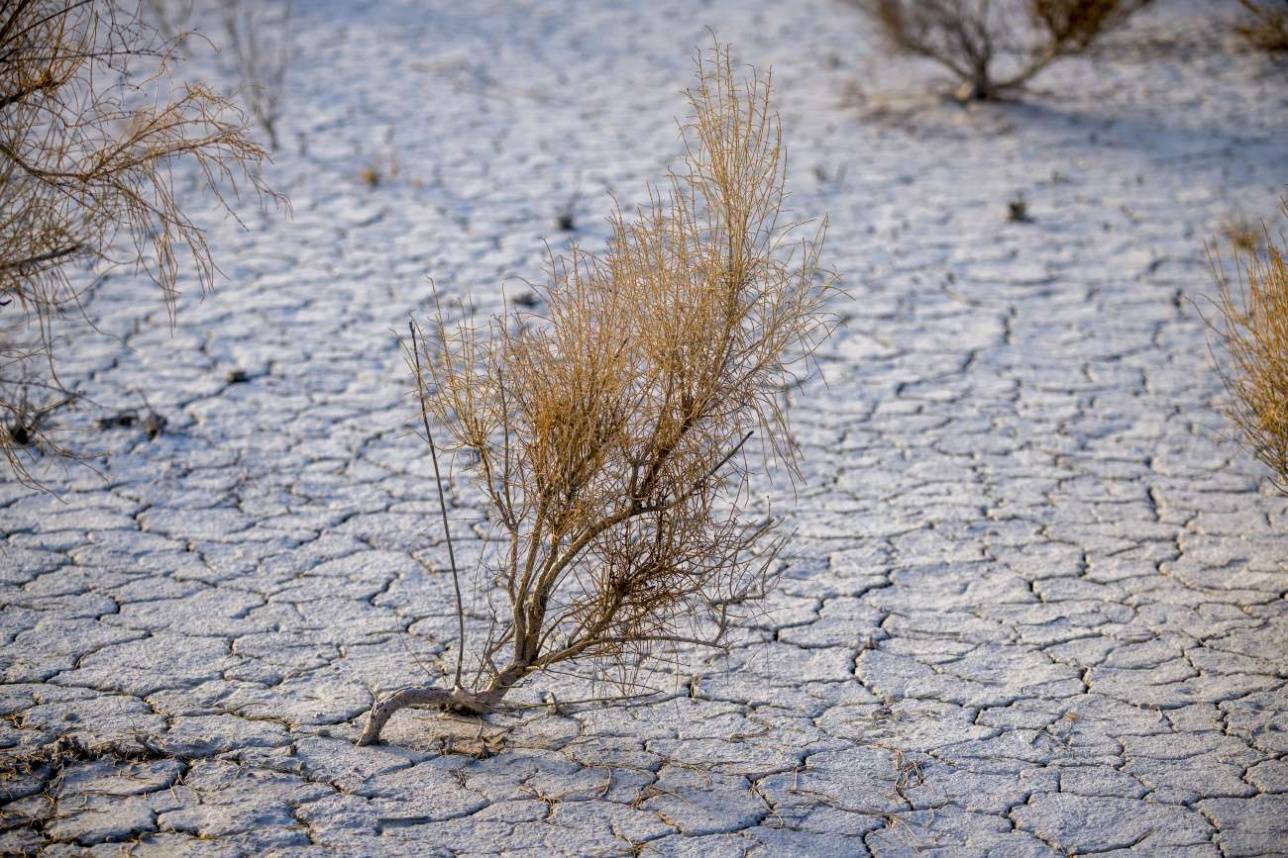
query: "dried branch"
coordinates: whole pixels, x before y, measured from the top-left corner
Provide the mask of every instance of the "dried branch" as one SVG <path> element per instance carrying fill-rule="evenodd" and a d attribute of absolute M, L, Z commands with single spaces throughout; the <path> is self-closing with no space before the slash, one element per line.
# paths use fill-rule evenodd
<path fill-rule="evenodd" d="M 1239 0 L 1245 11 L 1244 17 L 1236 26 L 1235 31 L 1247 44 L 1255 49 L 1271 53 L 1282 54 L 1288 51 L 1288 0 Z"/>
<path fill-rule="evenodd" d="M 195 10 L 196 0 L 144 0 L 143 4 L 149 15 L 150 20 L 166 43 L 172 44 L 179 49 L 183 49 L 190 34 L 188 27 Z"/>

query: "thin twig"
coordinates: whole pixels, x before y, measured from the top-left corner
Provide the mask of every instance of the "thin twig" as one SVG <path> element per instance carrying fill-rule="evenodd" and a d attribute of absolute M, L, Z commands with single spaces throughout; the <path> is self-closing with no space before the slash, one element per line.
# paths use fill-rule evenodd
<path fill-rule="evenodd" d="M 416 329 L 414 321 L 409 321 L 409 328 L 416 374 L 417 391 L 420 402 L 422 419 L 430 451 L 454 587 L 458 625 L 458 647 L 453 688 L 460 688 L 465 644 L 465 633 L 462 595 L 449 525 L 444 493 L 436 451 L 429 420 L 420 361 L 420 353 Z"/>

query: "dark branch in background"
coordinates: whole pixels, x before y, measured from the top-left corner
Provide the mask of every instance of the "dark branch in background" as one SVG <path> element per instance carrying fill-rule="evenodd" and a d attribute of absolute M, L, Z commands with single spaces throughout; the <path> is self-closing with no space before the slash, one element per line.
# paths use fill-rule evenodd
<path fill-rule="evenodd" d="M 242 81 L 242 97 L 255 121 L 268 136 L 272 150 L 279 149 L 278 124 L 287 71 L 293 56 L 292 29 L 293 0 L 222 0 L 224 30 L 235 71 Z"/>
<path fill-rule="evenodd" d="M 0 260 L 0 270 L 17 269 L 23 269 L 35 265 L 40 265 L 44 263 L 57 261 L 74 254 L 82 252 L 85 248 L 81 245 L 72 245 L 67 247 L 57 248 L 26 259 L 12 260 Z"/>
<path fill-rule="evenodd" d="M 1281 54 L 1288 52 L 1288 0 L 1239 0 L 1245 11 L 1243 18 L 1236 26 L 1236 33 L 1252 48 L 1270 53 Z"/>
<path fill-rule="evenodd" d="M 962 101 L 994 99 L 1017 92 L 1054 61 L 1085 52 L 1104 33 L 1124 24 L 1128 18 L 1153 0 L 845 0 L 863 11 L 874 23 L 891 51 L 931 60 L 952 73 L 961 83 L 954 95 Z"/>

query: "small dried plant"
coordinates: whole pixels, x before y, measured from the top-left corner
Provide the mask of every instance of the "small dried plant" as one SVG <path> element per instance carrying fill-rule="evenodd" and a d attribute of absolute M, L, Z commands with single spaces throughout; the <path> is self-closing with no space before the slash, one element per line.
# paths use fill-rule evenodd
<path fill-rule="evenodd" d="M 230 102 L 201 84 L 179 85 L 168 76 L 168 53 L 156 45 L 155 31 L 115 0 L 26 0 L 4 3 L 0 13 L 0 419 L 0 450 L 20 479 L 29 478 L 19 448 L 36 442 L 58 449 L 42 432 L 45 420 L 26 420 L 24 414 L 47 414 L 47 406 L 30 406 L 28 394 L 36 389 L 60 400 L 66 398 L 51 355 L 57 321 L 110 269 L 141 269 L 159 288 L 172 309 L 181 272 L 189 263 L 203 289 L 212 285 L 216 271 L 203 231 L 188 217 L 175 194 L 174 162 L 189 161 L 212 196 L 227 207 L 226 193 L 236 193 L 239 179 L 266 193 L 256 170 L 266 153 L 247 136 L 242 115 Z"/>
<path fill-rule="evenodd" d="M 684 128 L 686 160 L 632 217 L 616 209 L 607 248 L 601 256 L 577 249 L 552 261 L 536 312 L 494 318 L 485 338 L 468 322 L 449 327 L 440 308 L 424 337 L 413 324 L 409 348 L 436 476 L 438 457 L 430 424 L 447 426 L 451 448 L 468 452 L 494 519 L 502 531 L 490 582 L 507 600 L 465 670 L 465 625 L 456 581 L 459 646 L 452 685 L 405 688 L 374 704 L 358 744 L 376 742 L 388 718 L 403 706 L 422 705 L 472 714 L 487 714 L 524 676 L 578 659 L 634 666 L 660 646 L 720 646 L 732 612 L 770 586 L 779 542 L 768 510 L 751 516 L 748 479 L 755 460 L 776 459 L 795 475 L 797 463 L 783 392 L 805 375 L 810 355 L 831 329 L 822 305 L 837 287 L 819 262 L 823 229 L 804 239 L 783 219 L 785 162 L 769 76 L 755 73 L 739 83 L 726 47 L 697 58 L 698 83 L 688 94 L 693 116 Z M 746 445 L 759 432 L 759 458 Z M 449 524 L 439 485 L 443 528 Z"/>
<path fill-rule="evenodd" d="M 278 124 L 287 71 L 293 56 L 292 23 L 293 0 L 221 0 L 226 47 L 236 72 L 242 82 L 242 97 L 255 121 L 268 136 L 272 150 L 279 149 Z"/>
<path fill-rule="evenodd" d="M 1279 490 L 1288 495 L 1288 266 L 1283 245 L 1272 240 L 1267 229 L 1260 252 L 1234 249 L 1236 274 L 1233 281 L 1215 264 L 1218 293 L 1216 303 L 1221 318 L 1213 325 L 1230 363 L 1222 371 L 1231 400 L 1227 411 L 1254 455 L 1270 469 L 1272 481 Z M 1288 216 L 1288 199 L 1284 199 L 1284 213 Z"/>
<path fill-rule="evenodd" d="M 888 47 L 895 52 L 929 59 L 949 71 L 961 83 L 953 95 L 961 101 L 995 99 L 1019 91 L 1052 62 L 1084 52 L 1104 33 L 1120 25 L 1152 0 L 952 0 L 848 0 L 875 22 Z"/>
<path fill-rule="evenodd" d="M 1240 216 L 1232 216 L 1221 225 L 1220 232 L 1233 250 L 1240 254 L 1253 254 L 1260 248 L 1265 232 L 1264 227 L 1260 222 Z"/>
<path fill-rule="evenodd" d="M 1023 194 L 1016 194 L 1007 202 L 1007 221 L 1015 223 L 1032 223 L 1032 218 L 1029 213 L 1028 204 Z"/>
<path fill-rule="evenodd" d="M 1288 52 L 1288 0 L 1239 0 L 1245 11 L 1244 17 L 1236 26 L 1236 33 L 1250 46 L 1258 50 L 1274 53 Z"/>

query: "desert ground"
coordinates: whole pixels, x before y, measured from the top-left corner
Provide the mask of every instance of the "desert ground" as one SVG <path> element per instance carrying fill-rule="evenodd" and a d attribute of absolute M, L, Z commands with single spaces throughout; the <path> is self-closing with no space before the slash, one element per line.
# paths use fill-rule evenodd
<path fill-rule="evenodd" d="M 61 376 L 88 399 L 56 416 L 60 437 L 86 460 L 34 462 L 46 490 L 0 481 L 0 829 L 0 852 L 51 855 L 650 855 L 1288 855 L 1288 505 L 1230 433 L 1203 315 L 1213 283 L 1205 247 L 1233 217 L 1271 218 L 1288 177 L 1286 68 L 1232 43 L 1224 4 L 1162 0 L 1087 55 L 1050 68 L 1018 101 L 964 107 L 928 96 L 937 78 L 928 64 L 884 56 L 867 21 L 836 0 L 297 1 L 278 149 L 265 175 L 291 210 L 239 206 L 240 224 L 203 198 L 191 203 L 225 276 L 206 297 L 189 281 L 174 322 L 147 279 L 120 274 L 94 296 L 62 352 Z M 841 275 L 837 331 L 817 354 L 818 373 L 789 394 L 805 475 L 757 485 L 792 530 L 780 587 L 736 629 L 728 654 L 681 651 L 621 700 L 593 676 L 535 675 L 486 723 L 411 709 L 396 714 L 379 746 L 353 745 L 375 695 L 443 675 L 457 634 L 433 483 L 399 335 L 432 306 L 431 288 L 487 317 L 541 278 L 546 250 L 602 246 L 613 195 L 628 207 L 675 161 L 695 50 L 710 46 L 711 30 L 745 63 L 772 69 L 790 165 L 791 211 L 830 223 L 825 261 Z M 457 550 L 471 565 L 494 532 L 450 460 Z M 196 50 L 188 70 L 235 87 L 221 58 Z M 164 417 L 160 433 L 104 419 L 129 410 Z M 1021 197 L 1029 219 L 1008 220 L 1008 203 Z"/>

